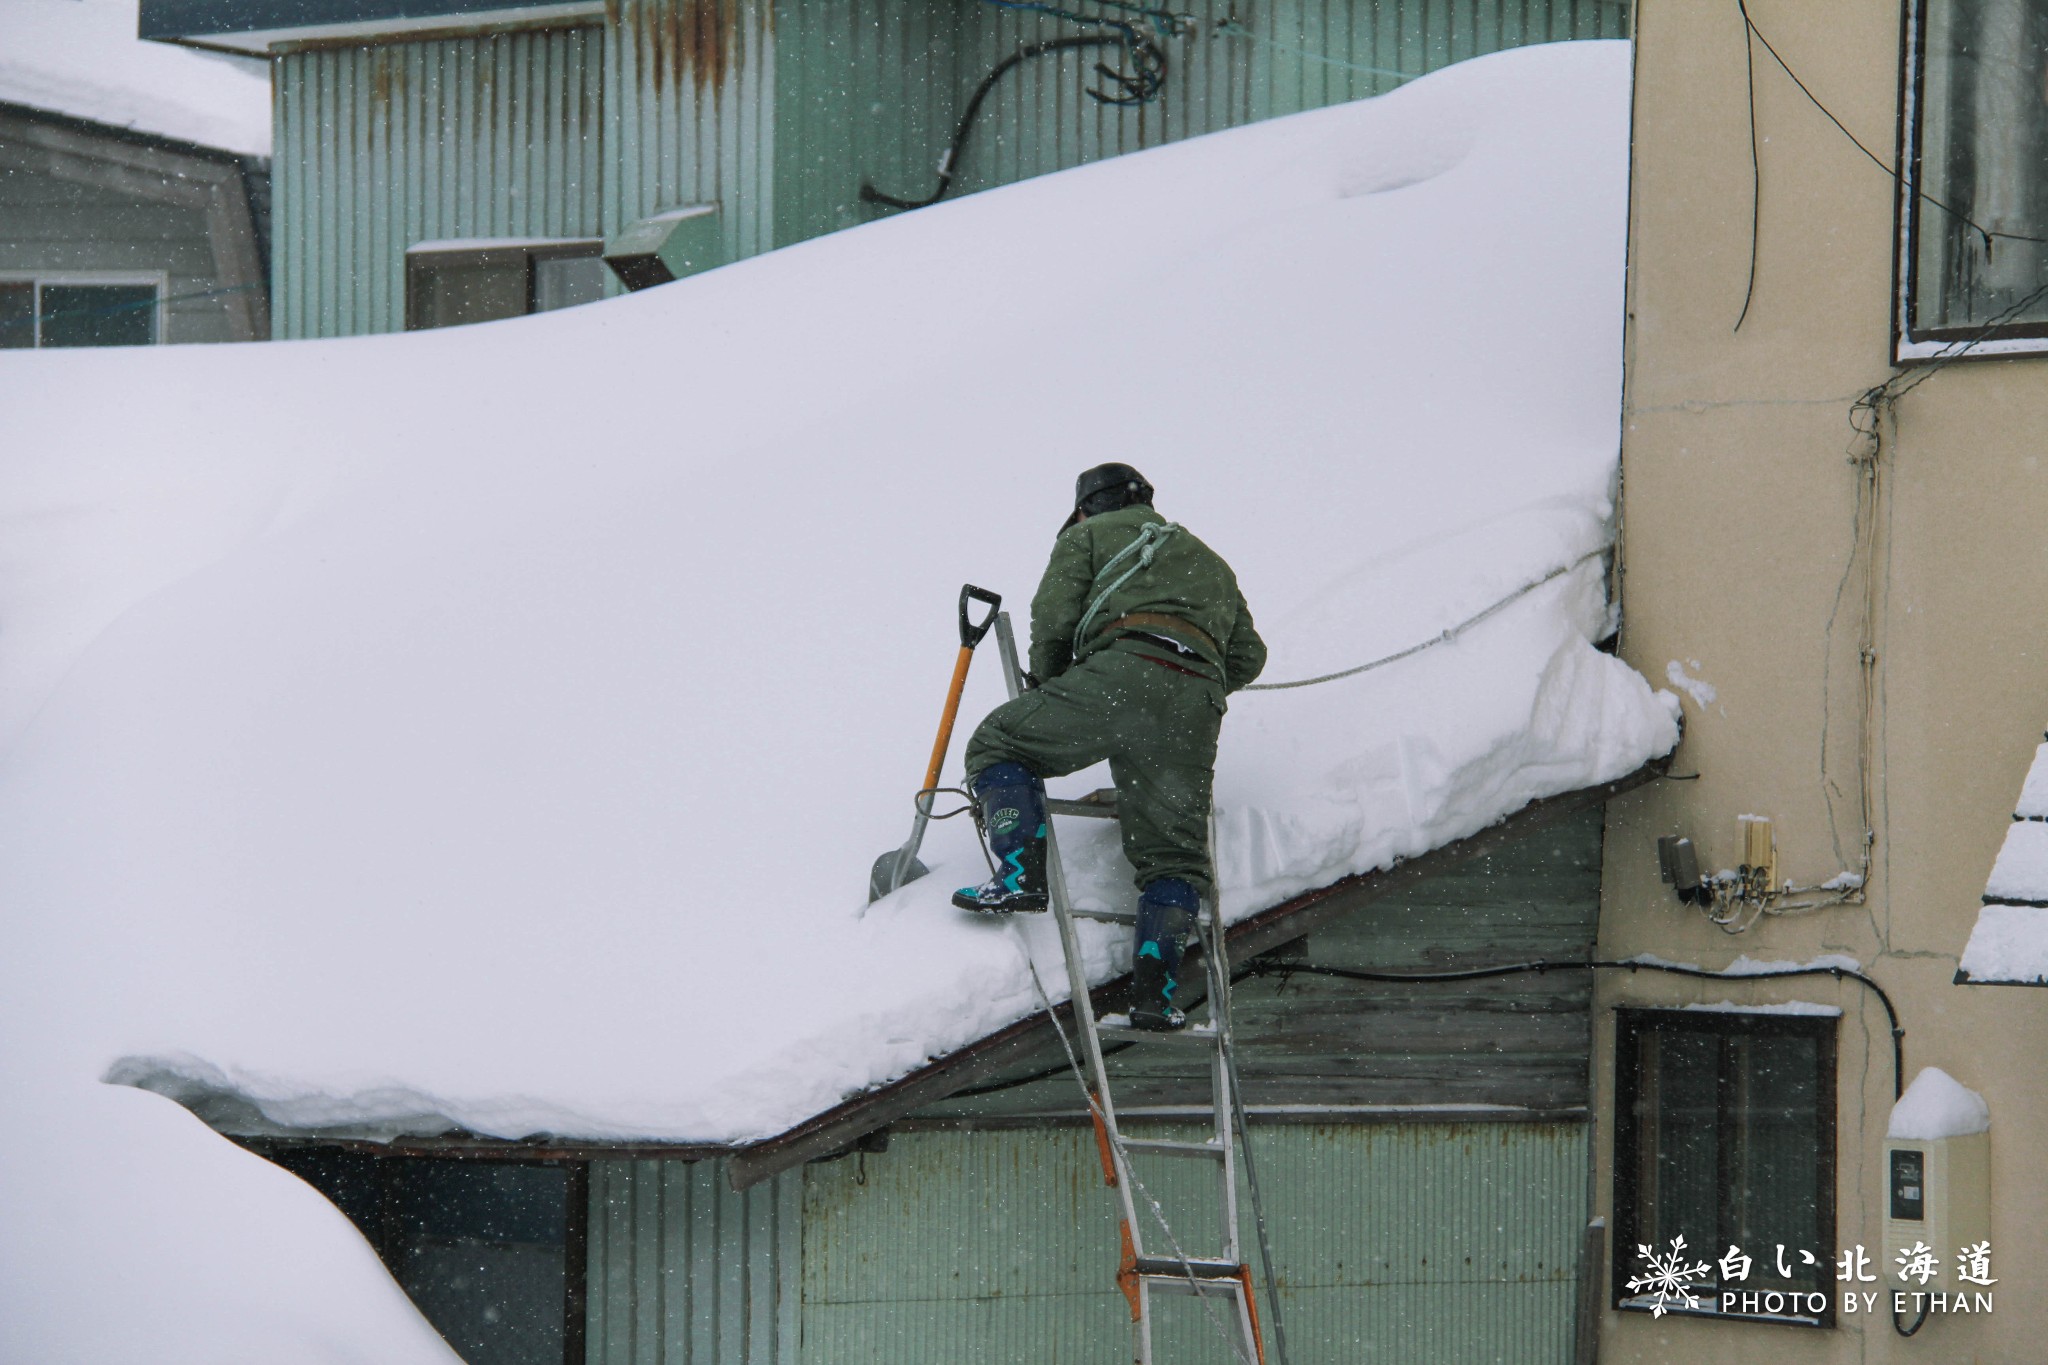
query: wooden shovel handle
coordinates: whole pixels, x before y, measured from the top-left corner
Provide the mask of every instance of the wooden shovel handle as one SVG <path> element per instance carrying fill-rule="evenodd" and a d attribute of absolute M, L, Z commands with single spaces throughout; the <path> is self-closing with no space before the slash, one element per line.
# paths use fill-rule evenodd
<path fill-rule="evenodd" d="M 946 753 L 950 742 L 974 650 L 972 645 L 965 645 L 959 650 L 946 701 L 943 715 L 921 791 L 929 791 L 937 786 Z"/>

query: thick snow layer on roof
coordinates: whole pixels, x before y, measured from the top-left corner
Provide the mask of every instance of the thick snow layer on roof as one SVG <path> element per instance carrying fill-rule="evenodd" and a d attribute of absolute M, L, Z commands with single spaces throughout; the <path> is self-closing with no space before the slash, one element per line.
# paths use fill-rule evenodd
<path fill-rule="evenodd" d="M 2048 911 L 2037 907 L 2048 900 L 2048 743 L 2037 748 L 2002 845 L 1987 882 L 1977 919 L 1959 962 L 1957 981 L 1987 984 L 2048 984 Z"/>
<path fill-rule="evenodd" d="M 2048 901 L 2048 822 L 2018 819 L 2010 824 L 1986 884 L 1984 896 L 1987 901 L 2010 902 Z"/>
<path fill-rule="evenodd" d="M 2016 817 L 2023 820 L 2048 820 L 2048 742 L 2036 747 L 2035 755 L 2025 779 L 2015 810 Z"/>
<path fill-rule="evenodd" d="M 1114 456 L 1145 469 L 1165 511 L 1231 558 L 1273 652 L 1269 679 L 1312 677 L 1405 649 L 1604 544 L 1617 440 L 1629 57 L 1623 44 L 1567 44 L 1474 60 L 1377 101 L 1303 115 L 966 198 L 612 302 L 481 328 L 253 348 L 23 354 L 0 365 L 11 474 L 0 486 L 1 658 L 0 862 L 9 951 L 0 957 L 0 1338 L 23 1355 L 109 1360 L 135 1355 L 102 1286 L 147 1305 L 152 1359 L 427 1359 L 435 1353 L 330 1209 L 161 1098 L 97 1079 L 157 1085 L 247 1128 L 759 1139 L 1025 1015 L 1036 1006 L 1023 943 L 1063 994 L 1051 925 L 973 922 L 944 901 L 983 867 L 965 819 L 934 826 L 928 877 L 862 913 L 870 861 L 902 840 L 955 649 L 954 594 L 968 580 L 1027 602 L 1080 468 Z M 1216 786 L 1223 904 L 1232 917 L 1475 832 L 1537 798 L 1619 777 L 1673 746 L 1675 702 L 1592 644 L 1608 620 L 1597 559 L 1529 593 L 1453 642 L 1340 683 L 1233 698 Z M 1129 905 L 1128 871 L 1104 822 L 1073 822 L 1064 845 L 1083 902 Z M 1127 932 L 1084 925 L 1092 975 L 1123 967 Z M 993 657 L 969 680 L 967 725 L 1001 698 Z"/>
<path fill-rule="evenodd" d="M 2048 908 L 1987 903 L 1979 908 L 1975 925 L 1959 961 L 1958 979 L 1968 982 L 2048 985 Z"/>
<path fill-rule="evenodd" d="M 1928 1067 L 1920 1071 L 1893 1108 L 1887 1133 L 1888 1139 L 1928 1141 L 1987 1132 L 1990 1126 L 1988 1106 L 1980 1094 L 1966 1087 L 1940 1068 Z"/>
<path fill-rule="evenodd" d="M 269 156 L 272 130 L 269 75 L 263 62 L 206 53 L 137 38 L 137 0 L 0 0 L 0 100 L 248 155 Z"/>

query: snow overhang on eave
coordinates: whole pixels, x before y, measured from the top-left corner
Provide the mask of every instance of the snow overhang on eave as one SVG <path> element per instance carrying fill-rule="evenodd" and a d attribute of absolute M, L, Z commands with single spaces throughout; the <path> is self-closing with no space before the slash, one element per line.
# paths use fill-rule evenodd
<path fill-rule="evenodd" d="M 2048 986 L 2048 741 L 2037 748 L 1983 894 L 1980 908 L 1954 977 L 1955 984 Z"/>
<path fill-rule="evenodd" d="M 1661 777 L 1670 768 L 1670 753 L 1614 781 L 1535 801 L 1486 829 L 1390 867 L 1359 874 L 1297 896 L 1234 924 L 1225 937 L 1232 960 L 1241 962 L 1304 937 L 1379 900 L 1400 893 L 1541 828 Z M 732 1185 L 739 1190 L 809 1161 L 841 1152 L 867 1134 L 1036 1054 L 1054 1043 L 1051 1021 L 1040 1012 L 885 1085 L 855 1097 L 779 1135 L 737 1149 L 728 1168 Z M 1100 1011 L 1121 1006 L 1128 989 L 1128 976 L 1109 981 L 1090 992 Z M 1055 1011 L 1062 1030 L 1073 1024 L 1072 1005 L 1063 1002 Z"/>
<path fill-rule="evenodd" d="M 269 156 L 242 152 L 171 136 L 6 100 L 0 100 L 0 118 L 12 118 L 97 137 L 110 138 L 126 144 L 233 165 L 244 165 L 262 169 L 271 165 Z"/>
<path fill-rule="evenodd" d="M 558 0 L 554 3 L 508 4 L 503 0 L 140 0 L 138 33 L 141 38 L 238 53 L 267 55 L 304 46 L 343 45 L 409 38 L 418 39 L 600 22 L 605 14 L 604 0 Z"/>
<path fill-rule="evenodd" d="M 358 1147 L 383 1154 L 535 1160 L 730 1158 L 729 1178 L 739 1190 L 806 1163 L 841 1154 L 891 1123 L 1037 1056 L 1055 1043 L 1048 1016 L 1038 1012 L 888 1083 L 849 1098 L 778 1135 L 749 1144 L 720 1145 L 539 1137 L 503 1141 L 459 1132 L 390 1138 L 311 1131 L 256 1131 L 214 1121 L 212 1125 L 251 1147 L 315 1144 Z M 1227 933 L 1232 958 L 1241 962 L 1296 940 L 1387 897 L 1401 893 L 1554 822 L 1603 803 L 1666 774 L 1672 761 L 1669 753 L 1616 780 L 1538 800 L 1480 832 L 1387 868 L 1360 874 L 1302 894 L 1238 922 Z M 1128 976 L 1108 980 L 1090 993 L 1100 1011 L 1121 1007 Z M 1072 1026 L 1072 1005 L 1063 1002 L 1055 1010 L 1061 1029 Z M 172 1096 L 207 1117 L 191 1095 Z"/>

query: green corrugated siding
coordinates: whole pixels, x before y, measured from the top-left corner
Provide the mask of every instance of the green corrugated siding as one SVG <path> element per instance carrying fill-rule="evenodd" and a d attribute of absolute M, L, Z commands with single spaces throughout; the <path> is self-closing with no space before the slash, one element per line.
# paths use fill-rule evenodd
<path fill-rule="evenodd" d="M 953 191 L 965 193 L 1272 116 L 1387 92 L 1403 82 L 1398 74 L 1417 75 L 1473 56 L 1537 41 L 1628 36 L 1628 9 L 1623 0 L 1275 0 L 1249 5 L 1230 0 L 1193 0 L 1177 9 L 1195 21 L 1191 32 L 1164 42 L 1170 73 L 1165 97 L 1149 105 L 1118 109 L 1089 98 L 1098 51 L 1034 60 L 1010 72 L 981 110 Z M 858 202 L 864 179 L 901 198 L 920 198 L 936 185 L 936 164 L 974 87 L 998 62 L 1027 42 L 1079 30 L 1042 15 L 1005 10 L 973 0 L 852 0 L 826 5 L 778 0 L 775 25 L 779 64 L 776 104 L 783 151 L 776 169 L 777 244 L 786 244 L 893 212 Z M 1251 31 L 1249 36 L 1219 31 L 1232 18 Z"/>
<path fill-rule="evenodd" d="M 936 185 L 936 165 L 974 88 L 997 63 L 1026 43 L 1079 31 L 1042 15 L 1005 10 L 973 0 L 852 0 L 831 6 L 780 0 L 776 27 L 781 59 L 777 106 L 784 151 L 777 178 L 777 244 L 785 244 L 892 213 L 858 202 L 864 180 L 900 198 L 921 198 Z M 1168 42 L 1169 78 L 1165 97 L 1149 105 L 1123 109 L 1098 103 L 1086 92 L 1099 84 L 1092 67 L 1109 54 L 1092 50 L 1033 60 L 1011 71 L 983 105 L 951 192 L 967 193 L 1245 122 L 1252 116 L 1245 56 L 1211 34 L 1232 8 L 1228 0 L 1195 0 L 1183 8 L 1198 21 L 1195 35 Z"/>
<path fill-rule="evenodd" d="M 599 29 L 580 28 L 371 47 L 319 49 L 281 57 L 277 73 L 279 149 L 274 161 L 275 335 L 281 338 L 348 335 L 400 329 L 404 321 L 404 252 L 415 242 L 452 238 L 598 236 L 601 226 L 603 78 Z"/>
<path fill-rule="evenodd" d="M 1291 1352 L 1297 1361 L 1429 1362 L 1438 1365 L 1563 1365 L 1571 1359 L 1577 1246 L 1585 1211 L 1585 1128 L 1567 1124 L 1261 1126 L 1253 1134 L 1280 1272 Z M 961 1360 L 1112 1363 L 1129 1359 L 1129 1315 L 1112 1282 L 1118 1248 L 1113 1198 L 1102 1186 L 1092 1136 L 1084 1129 L 905 1134 L 861 1168 L 846 1162 L 809 1168 L 804 1197 L 802 1332 L 806 1365 L 953 1365 Z M 1197 1255 L 1213 1235 L 1206 1172 L 1195 1163 L 1160 1159 L 1142 1177 L 1166 1208 L 1184 1248 Z M 1228 1362 L 1232 1355 L 1194 1301 L 1169 1298 L 1159 1311 L 1157 1357 L 1178 1365 Z"/>
<path fill-rule="evenodd" d="M 1264 0 L 1248 25 L 1258 38 L 1234 42 L 1255 49 L 1252 71 L 1255 117 L 1271 117 L 1379 94 L 1401 85 L 1401 78 L 1375 72 L 1419 74 L 1480 55 L 1522 45 L 1577 39 L 1630 37 L 1630 7 L 1626 0 Z"/>
<path fill-rule="evenodd" d="M 605 236 L 646 215 L 697 202 L 718 204 L 728 253 L 736 259 L 887 214 L 857 199 L 863 180 L 904 198 L 927 194 L 961 108 L 984 73 L 1026 41 L 1076 30 L 1055 20 L 967 0 L 617 0 L 604 27 L 299 52 L 281 58 L 277 71 L 275 334 L 282 337 L 358 334 L 403 326 L 403 252 L 412 242 L 449 237 Z M 1165 41 L 1171 70 L 1165 97 L 1149 106 L 1116 109 L 1088 98 L 1096 52 L 1033 61 L 1011 73 L 984 108 L 955 181 L 959 194 L 1270 116 L 1385 92 L 1400 81 L 1366 68 L 1415 74 L 1520 43 L 1627 35 L 1628 7 L 1618 0 L 1189 0 L 1193 32 Z M 1249 27 L 1250 38 L 1218 31 L 1232 17 Z"/>
<path fill-rule="evenodd" d="M 586 1354 L 589 1365 L 795 1365 L 797 1354 L 796 1282 L 802 1174 L 794 1171 L 741 1193 L 732 1191 L 722 1162 L 598 1161 L 591 1164 Z"/>
<path fill-rule="evenodd" d="M 587 1359 L 595 1365 L 956 1365 L 966 1360 L 1109 1365 L 1129 1360 L 1129 1313 L 1113 1282 L 1118 1252 L 1115 1198 L 1104 1188 L 1091 1132 L 1075 1128 L 898 1134 L 887 1152 L 809 1166 L 741 1195 L 728 1189 L 722 1163 L 602 1162 L 592 1165 Z M 1449 1365 L 1566 1365 L 1572 1354 L 1577 1249 L 1586 1207 L 1586 1128 L 1576 1124 L 1261 1125 L 1253 1135 L 1279 1271 L 1290 1346 L 1295 1361 Z M 1138 1174 L 1163 1206 L 1188 1254 L 1214 1253 L 1214 1181 L 1199 1162 L 1141 1157 Z M 1174 1365 L 1224 1365 L 1232 1358 L 1197 1302 L 1168 1297 L 1157 1312 L 1156 1358 Z"/>
<path fill-rule="evenodd" d="M 693 204 L 718 204 L 729 257 L 736 259 L 774 246 L 777 57 L 771 0 L 618 0 L 605 36 L 607 173 L 604 201 L 606 235 L 648 215 Z"/>

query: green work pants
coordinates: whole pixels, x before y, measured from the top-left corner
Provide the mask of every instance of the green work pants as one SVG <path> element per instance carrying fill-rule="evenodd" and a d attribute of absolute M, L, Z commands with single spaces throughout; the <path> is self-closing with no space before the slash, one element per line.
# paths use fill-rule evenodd
<path fill-rule="evenodd" d="M 1208 827 L 1219 727 L 1227 705 L 1221 684 L 1151 661 L 1134 642 L 1119 642 L 992 711 L 975 731 L 966 750 L 967 771 L 973 775 L 998 762 L 1017 762 L 1042 779 L 1062 776 L 1107 759 L 1117 793 L 1122 845 L 1140 888 L 1160 877 L 1184 878 L 1206 896 L 1214 892 L 1208 847 Z"/>

